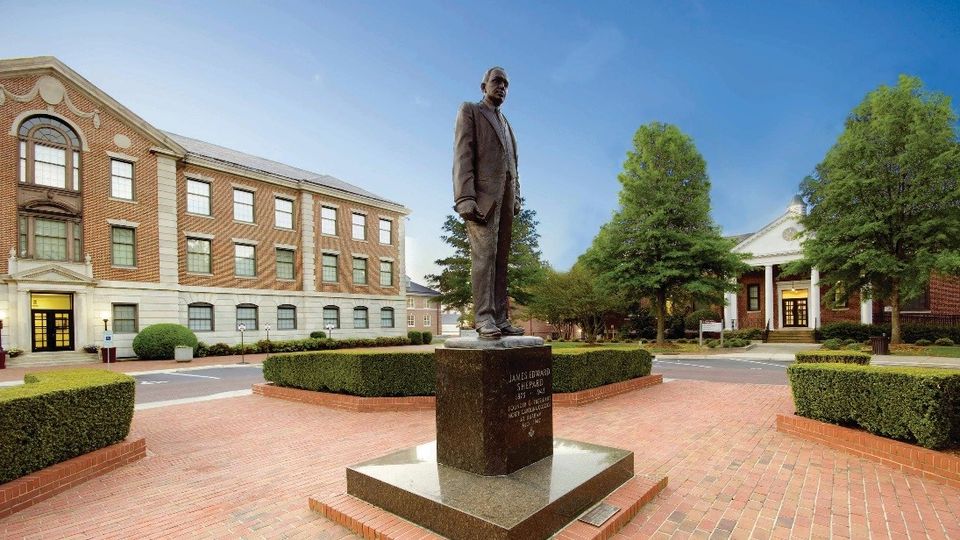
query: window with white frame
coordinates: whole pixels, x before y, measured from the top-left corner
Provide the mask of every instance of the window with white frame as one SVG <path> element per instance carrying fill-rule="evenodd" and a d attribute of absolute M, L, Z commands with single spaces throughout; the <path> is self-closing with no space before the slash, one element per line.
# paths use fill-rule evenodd
<path fill-rule="evenodd" d="M 432 326 L 432 316 L 428 314 L 429 315 L 424 315 L 423 319 L 423 323 L 424 327 L 428 327 Z"/>
<path fill-rule="evenodd" d="M 133 200 L 134 196 L 133 163 L 115 159 L 111 159 L 111 196 L 118 199 Z"/>
<path fill-rule="evenodd" d="M 187 213 L 207 216 L 211 215 L 210 194 L 210 184 L 203 181 L 187 179 Z"/>
<path fill-rule="evenodd" d="M 238 189 L 233 189 L 234 211 L 234 220 L 253 224 L 254 221 L 254 192 Z"/>
<path fill-rule="evenodd" d="M 364 329 L 369 328 L 368 313 L 368 309 L 365 307 L 357 307 L 353 309 L 354 321 L 354 328 L 359 329 Z"/>
<path fill-rule="evenodd" d="M 68 224 L 62 221 L 42 219 L 36 218 L 34 222 L 35 231 L 34 236 L 34 250 L 36 258 L 47 260 L 66 260 L 68 256 L 67 248 L 68 244 L 67 230 Z"/>
<path fill-rule="evenodd" d="M 352 213 L 352 238 L 358 240 L 366 240 L 366 217 L 364 214 L 356 213 Z"/>
<path fill-rule="evenodd" d="M 132 333 L 138 333 L 137 304 L 113 304 L 112 308 L 113 322 L 112 326 L 113 332 L 117 334 Z"/>
<path fill-rule="evenodd" d="M 381 309 L 381 313 L 380 311 L 381 319 L 380 323 L 381 328 L 394 328 L 395 325 L 394 312 L 393 308 L 386 307 Z"/>
<path fill-rule="evenodd" d="M 277 309 L 277 330 L 289 330 L 296 329 L 297 327 L 296 307 L 292 305 L 280 305 Z"/>
<path fill-rule="evenodd" d="M 367 260 L 364 258 L 355 257 L 353 260 L 353 283 L 363 285 L 367 284 Z"/>
<path fill-rule="evenodd" d="M 235 244 L 235 275 L 243 277 L 256 277 L 256 255 L 255 246 L 243 244 Z"/>
<path fill-rule="evenodd" d="M 245 327 L 245 331 L 258 330 L 258 306 L 251 304 L 240 304 L 236 306 L 236 318 L 237 328 L 242 323 Z"/>
<path fill-rule="evenodd" d="M 276 250 L 276 270 L 277 278 L 291 280 L 295 279 L 295 255 L 293 250 L 278 248 Z"/>
<path fill-rule="evenodd" d="M 392 244 L 392 221 L 387 219 L 382 219 L 382 217 L 379 221 L 379 242 L 382 244 Z"/>
<path fill-rule="evenodd" d="M 327 282 L 334 282 L 338 281 L 338 256 L 335 254 L 322 254 L 322 281 Z"/>
<path fill-rule="evenodd" d="M 321 234 L 330 235 L 337 235 L 337 209 L 332 207 L 323 206 L 321 209 Z"/>
<path fill-rule="evenodd" d="M 132 267 L 136 266 L 135 229 L 127 227 L 111 226 L 112 252 L 112 265 L 117 266 Z"/>
<path fill-rule="evenodd" d="M 415 314 L 411 313 L 408 313 L 407 318 L 407 323 L 408 327 L 415 327 L 416 323 Z"/>
<path fill-rule="evenodd" d="M 20 139 L 19 148 L 20 152 L 19 161 L 20 183 L 78 191 L 80 187 L 80 155 L 81 143 L 73 129 L 57 118 L 41 115 L 29 118 L 20 125 L 18 132 Z"/>
<path fill-rule="evenodd" d="M 408 309 L 409 308 L 415 308 L 415 298 L 411 296 L 408 296 L 406 300 Z"/>
<path fill-rule="evenodd" d="M 186 242 L 187 250 L 187 272 L 199 273 L 203 273 L 207 274 L 212 273 L 211 266 L 211 243 L 209 239 L 187 238 Z"/>
<path fill-rule="evenodd" d="M 188 328 L 194 331 L 214 331 L 214 318 L 213 305 L 206 303 L 193 303 L 188 305 Z"/>
<path fill-rule="evenodd" d="M 276 197 L 275 200 L 275 223 L 276 227 L 286 229 L 293 229 L 293 201 L 284 198 Z"/>
<path fill-rule="evenodd" d="M 390 261 L 380 261 L 380 285 L 390 287 L 393 283 L 393 263 Z"/>

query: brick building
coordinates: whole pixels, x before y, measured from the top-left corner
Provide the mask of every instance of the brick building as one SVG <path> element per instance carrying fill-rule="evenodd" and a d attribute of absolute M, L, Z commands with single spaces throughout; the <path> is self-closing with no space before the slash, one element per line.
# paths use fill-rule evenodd
<path fill-rule="evenodd" d="M 861 322 L 865 324 L 889 322 L 889 307 L 878 301 L 862 301 L 858 290 L 847 293 L 839 285 L 822 283 L 817 268 L 804 275 L 788 275 L 783 270 L 783 266 L 802 257 L 802 247 L 796 235 L 803 228 L 798 219 L 805 210 L 802 200 L 796 196 L 785 212 L 775 220 L 757 232 L 736 237 L 735 252 L 750 254 L 746 262 L 754 268 L 739 278 L 739 291 L 726 294 L 724 312 L 724 328 L 759 328 L 768 327 L 772 330 L 786 329 L 817 328 L 824 324 L 839 321 Z M 926 293 L 902 306 L 902 321 L 956 323 L 960 314 L 960 280 L 933 274 Z"/>
<path fill-rule="evenodd" d="M 405 276 L 406 286 L 406 305 L 407 329 L 418 331 L 431 331 L 435 337 L 442 334 L 442 317 L 440 303 L 438 299 L 440 292 L 414 282 Z"/>
<path fill-rule="evenodd" d="M 138 330 L 158 322 L 177 322 L 192 328 L 204 343 L 238 343 L 237 324 L 245 323 L 247 342 L 264 338 L 269 325 L 271 339 L 301 338 L 332 323 L 342 336 L 405 335 L 406 299 L 402 279 L 404 272 L 404 206 L 337 179 L 156 129 L 53 57 L 0 60 L 0 276 L 0 314 L 4 323 L 3 345 L 37 353 L 80 348 L 101 342 L 104 320 L 112 327 L 119 356 L 132 355 L 131 343 Z"/>

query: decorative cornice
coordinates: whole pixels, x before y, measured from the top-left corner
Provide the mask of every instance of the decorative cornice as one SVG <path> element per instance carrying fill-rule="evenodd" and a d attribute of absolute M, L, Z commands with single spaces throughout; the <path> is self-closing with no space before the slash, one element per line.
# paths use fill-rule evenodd
<path fill-rule="evenodd" d="M 21 103 L 28 103 L 32 101 L 39 95 L 51 107 L 64 103 L 72 113 L 82 118 L 88 119 L 92 118 L 94 127 L 99 130 L 101 124 L 100 111 L 95 108 L 89 112 L 82 111 L 72 101 L 63 84 L 58 79 L 44 74 L 38 79 L 31 90 L 22 95 L 15 94 L 0 84 L 0 107 L 5 104 L 6 97 Z"/>

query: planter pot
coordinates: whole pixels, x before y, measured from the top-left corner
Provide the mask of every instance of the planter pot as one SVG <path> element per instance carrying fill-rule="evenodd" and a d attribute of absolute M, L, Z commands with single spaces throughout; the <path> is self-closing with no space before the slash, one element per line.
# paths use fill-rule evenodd
<path fill-rule="evenodd" d="M 175 360 L 178 362 L 190 362 L 193 358 L 193 348 L 188 346 L 175 346 Z"/>

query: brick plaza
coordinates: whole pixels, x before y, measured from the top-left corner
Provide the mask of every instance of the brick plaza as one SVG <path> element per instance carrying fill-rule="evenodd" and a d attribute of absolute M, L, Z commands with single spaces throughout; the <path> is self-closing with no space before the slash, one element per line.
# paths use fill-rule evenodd
<path fill-rule="evenodd" d="M 788 387 L 676 380 L 583 406 L 555 409 L 555 435 L 634 450 L 637 474 L 669 475 L 669 487 L 620 532 L 621 538 L 960 538 L 960 490 L 776 432 L 775 415 L 793 411 Z M 147 437 L 147 458 L 93 480 L 0 521 L 0 536 L 11 538 L 351 538 L 350 532 L 308 510 L 308 496 L 345 492 L 344 466 L 434 438 L 434 412 L 358 413 L 256 396 L 137 411 L 131 436 Z"/>

